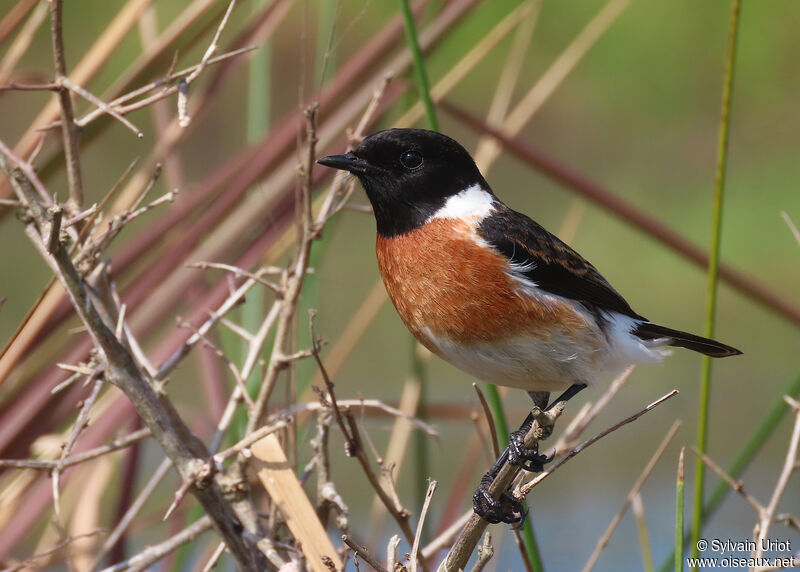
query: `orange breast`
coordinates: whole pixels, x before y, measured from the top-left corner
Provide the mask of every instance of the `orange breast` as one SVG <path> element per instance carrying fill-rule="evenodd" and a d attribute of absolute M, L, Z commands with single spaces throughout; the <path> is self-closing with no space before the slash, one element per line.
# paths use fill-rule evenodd
<path fill-rule="evenodd" d="M 377 239 L 377 260 L 386 289 L 401 318 L 412 333 L 428 348 L 439 354 L 429 335 L 462 343 L 494 342 L 525 335 L 546 339 L 558 332 L 565 334 L 577 334 L 589 327 L 585 318 L 568 303 L 550 297 L 525 295 L 518 284 L 507 272 L 507 260 L 500 254 L 477 244 L 470 224 L 457 219 L 435 219 L 421 228 L 397 237 Z"/>

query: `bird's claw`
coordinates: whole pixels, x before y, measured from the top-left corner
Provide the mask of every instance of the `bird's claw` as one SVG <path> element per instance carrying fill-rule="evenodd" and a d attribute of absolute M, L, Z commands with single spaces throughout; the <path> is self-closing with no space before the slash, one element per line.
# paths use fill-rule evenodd
<path fill-rule="evenodd" d="M 521 528 L 527 515 L 527 509 L 523 503 L 507 491 L 503 492 L 499 499 L 494 499 L 489 492 L 489 486 L 492 480 L 488 475 L 482 479 L 480 484 L 473 496 L 473 509 L 476 514 L 491 524 L 505 523 L 514 525 L 515 529 Z"/>
<path fill-rule="evenodd" d="M 538 445 L 533 447 L 525 447 L 524 440 L 528 430 L 514 432 L 509 435 L 508 456 L 508 462 L 513 465 L 519 466 L 523 469 L 532 472 L 542 472 L 545 464 L 553 460 L 554 455 L 549 455 L 539 454 Z"/>

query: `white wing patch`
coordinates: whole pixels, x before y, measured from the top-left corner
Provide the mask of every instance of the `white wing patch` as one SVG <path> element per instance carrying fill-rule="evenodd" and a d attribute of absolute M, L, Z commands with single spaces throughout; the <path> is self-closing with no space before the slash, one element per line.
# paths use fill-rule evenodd
<path fill-rule="evenodd" d="M 474 184 L 447 199 L 446 203 L 428 220 L 453 218 L 454 219 L 474 219 L 481 220 L 495 209 L 495 197 L 478 184 Z"/>

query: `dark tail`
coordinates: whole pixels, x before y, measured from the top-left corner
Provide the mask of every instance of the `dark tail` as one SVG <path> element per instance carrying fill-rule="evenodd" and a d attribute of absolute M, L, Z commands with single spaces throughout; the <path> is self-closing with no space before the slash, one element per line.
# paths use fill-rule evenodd
<path fill-rule="evenodd" d="M 651 340 L 661 338 L 666 338 L 668 345 L 685 348 L 704 354 L 711 357 L 719 358 L 743 354 L 740 350 L 710 339 L 684 332 L 647 322 L 639 324 L 633 331 L 633 334 L 644 340 Z"/>

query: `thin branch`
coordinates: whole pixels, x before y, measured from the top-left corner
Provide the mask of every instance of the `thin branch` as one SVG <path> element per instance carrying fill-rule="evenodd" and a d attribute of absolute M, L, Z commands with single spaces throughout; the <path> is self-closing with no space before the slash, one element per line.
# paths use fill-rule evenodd
<path fill-rule="evenodd" d="M 418 564 L 421 557 L 419 550 L 419 544 L 426 517 L 432 497 L 436 490 L 438 482 L 434 480 L 430 480 L 418 522 L 411 553 L 411 572 L 417 572 Z"/>
<path fill-rule="evenodd" d="M 79 128 L 75 122 L 74 112 L 69 91 L 62 83 L 67 76 L 62 29 L 62 10 L 63 0 L 50 0 L 51 37 L 55 67 L 55 83 L 59 85 L 58 95 L 61 117 L 62 139 L 67 169 L 67 177 L 71 209 L 70 214 L 75 214 L 81 210 L 83 203 L 83 186 L 79 156 Z"/>
<path fill-rule="evenodd" d="M 514 493 L 515 498 L 523 499 L 539 483 L 552 474 L 572 458 L 596 442 L 627 424 L 632 422 L 662 403 L 678 394 L 678 390 L 673 390 L 642 409 L 582 443 L 571 450 L 557 463 L 544 471 L 526 483 L 520 485 Z M 442 566 L 448 571 L 456 571 L 464 567 L 467 561 L 474 550 L 480 537 L 488 523 L 472 512 Z M 492 494 L 496 494 L 505 489 L 517 473 L 519 468 L 505 464 L 489 489 Z M 537 428 L 535 423 L 525 440 L 527 446 L 534 441 L 533 434 Z"/>
<path fill-rule="evenodd" d="M 319 356 L 317 340 L 312 337 L 312 351 L 325 384 L 333 415 L 343 434 L 346 441 L 348 456 L 354 456 L 359 461 L 368 480 L 389 512 L 397 523 L 409 544 L 413 544 L 414 535 L 411 531 L 408 521 L 408 512 L 396 505 L 381 485 L 371 466 L 364 449 L 357 426 L 349 409 L 345 410 L 343 414 L 336 400 L 334 386 Z"/>
<path fill-rule="evenodd" d="M 473 386 L 478 396 L 489 430 L 494 456 L 496 458 L 500 456 L 500 451 L 497 432 L 493 416 L 488 403 L 478 384 L 473 382 Z"/>
<path fill-rule="evenodd" d="M 201 572 L 209 572 L 215 568 L 219 560 L 224 552 L 225 547 L 225 543 L 219 543 L 209 559 L 203 567 Z"/>
<path fill-rule="evenodd" d="M 128 528 L 133 520 L 143 507 L 146 502 L 169 471 L 172 466 L 171 461 L 166 457 L 157 468 L 153 474 L 134 500 L 109 535 L 98 552 L 95 556 L 90 569 L 94 570 L 117 543 Z"/>
<path fill-rule="evenodd" d="M 10 82 L 10 84 L 0 85 L 0 92 L 9 91 L 58 91 L 59 87 L 57 83 L 33 84 L 22 84 L 15 82 Z"/>
<path fill-rule="evenodd" d="M 742 480 L 735 480 L 731 477 L 707 455 L 698 451 L 695 447 L 691 447 L 692 451 L 715 473 L 727 483 L 731 489 L 740 494 L 745 501 L 755 510 L 757 515 L 761 516 L 764 508 L 754 497 L 745 491 Z"/>
<path fill-rule="evenodd" d="M 172 404 L 161 391 L 157 392 L 141 371 L 130 353 L 108 328 L 88 294 L 83 281 L 65 249 L 60 245 L 53 254 L 47 252 L 42 231 L 49 227 L 45 212 L 38 200 L 28 179 L 10 176 L 13 170 L 3 154 L 0 158 L 0 166 L 6 173 L 18 197 L 26 202 L 40 232 L 35 231 L 30 223 L 26 227 L 26 232 L 34 245 L 59 279 L 67 292 L 77 313 L 89 332 L 100 357 L 107 379 L 120 387 L 131 401 L 147 427 L 173 462 L 183 478 L 187 479 L 209 454 L 206 448 L 184 423 Z M 211 517 L 217 531 L 222 535 L 239 566 L 246 570 L 255 570 L 257 554 L 241 537 L 239 520 L 216 482 L 212 480 L 192 486 L 192 491 Z"/>
<path fill-rule="evenodd" d="M 583 572 L 588 572 L 593 568 L 597 561 L 623 517 L 628 507 L 633 501 L 638 494 L 647 479 L 666 450 L 667 447 L 677 432 L 680 425 L 680 421 L 675 421 L 672 425 L 632 487 L 627 496 L 623 505 L 612 519 L 604 533 L 598 541 L 594 550 L 583 568 Z"/>
<path fill-rule="evenodd" d="M 108 102 L 108 106 L 115 110 L 119 115 L 124 116 L 133 112 L 149 106 L 156 102 L 167 98 L 178 92 L 177 82 L 196 71 L 201 64 L 197 64 L 168 75 L 136 89 Z M 249 46 L 230 51 L 208 60 L 206 67 L 212 65 L 220 63 L 232 58 L 255 50 L 258 46 Z M 74 122 L 82 128 L 105 114 L 103 110 L 98 108 L 88 113 Z M 131 103 L 127 103 L 136 98 L 159 88 L 163 88 L 155 94 Z M 42 128 L 45 130 L 60 126 L 61 121 L 56 121 Z"/>
<path fill-rule="evenodd" d="M 262 438 L 281 429 L 285 428 L 290 424 L 285 419 L 277 422 L 264 426 L 249 434 L 234 445 L 227 449 L 214 455 L 213 458 L 214 462 L 221 463 L 230 457 L 246 449 L 251 445 Z"/>
<path fill-rule="evenodd" d="M 94 380 L 94 385 L 88 398 L 84 401 L 69 438 L 63 448 L 58 462 L 52 473 L 53 499 L 56 518 L 60 520 L 59 491 L 59 485 L 60 475 L 64 468 L 64 462 L 71 451 L 80 434 L 88 425 L 89 411 L 94 404 L 104 384 L 104 380 L 101 374 L 99 370 L 87 379 L 87 383 Z"/>
<path fill-rule="evenodd" d="M 135 134 L 139 138 L 143 138 L 143 133 L 127 119 L 118 113 L 108 104 L 87 90 L 71 81 L 66 77 L 62 77 L 56 84 L 66 88 L 87 100 L 101 110 L 121 123 Z"/>
<path fill-rule="evenodd" d="M 289 335 L 295 322 L 298 301 L 309 262 L 311 245 L 315 235 L 311 210 L 312 169 L 315 163 L 317 138 L 316 131 L 317 104 L 313 103 L 305 109 L 306 126 L 304 155 L 300 173 L 299 196 L 300 214 L 301 218 L 298 224 L 299 243 L 291 274 L 286 281 L 273 346 L 272 356 L 268 365 L 267 372 L 258 393 L 253 411 L 248 421 L 247 430 L 252 431 L 259 423 L 280 373 L 287 365 L 283 358 L 289 351 Z"/>
<path fill-rule="evenodd" d="M 238 278 L 243 276 L 257 281 L 279 295 L 283 294 L 282 289 L 277 285 L 261 277 L 266 273 L 262 270 L 252 273 L 236 266 L 221 263 L 207 262 L 198 262 L 185 265 L 190 268 L 206 269 L 209 268 L 224 270 L 231 273 Z"/>
<path fill-rule="evenodd" d="M 634 366 L 630 366 L 616 378 L 612 382 L 601 396 L 594 404 L 577 416 L 564 432 L 559 438 L 553 448 L 558 455 L 578 445 L 578 439 L 588 426 L 605 408 L 622 387 L 626 383 L 634 369 Z"/>
<path fill-rule="evenodd" d="M 32 469 L 37 470 L 49 471 L 61 464 L 62 468 L 67 468 L 119 450 L 127 447 L 134 443 L 151 436 L 150 430 L 145 428 L 136 431 L 102 446 L 59 460 L 0 460 L 0 468 Z"/>
<path fill-rule="evenodd" d="M 494 549 L 491 540 L 491 534 L 487 531 L 484 535 L 484 539 L 482 543 L 478 548 L 478 559 L 473 568 L 472 567 L 472 572 L 481 572 L 494 554 Z"/>
<path fill-rule="evenodd" d="M 241 301 L 246 294 L 257 282 L 255 279 L 249 279 L 242 284 L 238 289 L 226 298 L 223 302 L 199 328 L 196 333 L 191 336 L 168 358 L 164 361 L 158 369 L 155 378 L 156 382 L 166 379 L 167 375 L 172 371 L 189 352 L 194 345 L 201 340 L 203 335 L 206 335 L 215 324 L 229 311 Z"/>
<path fill-rule="evenodd" d="M 378 572 L 388 572 L 385 567 L 362 547 L 353 541 L 350 536 L 345 534 L 342 537 L 343 542 Z"/>
<path fill-rule="evenodd" d="M 52 201 L 47 191 L 30 163 L 24 161 L 19 157 L 0 139 L 0 153 L 4 154 L 6 158 L 14 164 L 15 168 L 22 172 L 29 183 L 35 188 L 39 195 L 39 199 L 47 206 L 51 205 Z M 13 178 L 15 175 L 12 169 L 3 167 L 3 169 L 9 178 Z M 29 206 L 27 201 L 23 197 L 19 197 L 19 202 Z"/>
<path fill-rule="evenodd" d="M 3 572 L 16 572 L 20 570 L 39 570 L 41 565 L 37 565 L 35 561 L 44 558 L 51 556 L 55 553 L 67 547 L 72 543 L 79 540 L 96 536 L 103 534 L 106 530 L 98 528 L 87 533 L 68 537 L 51 548 L 28 558 L 16 565 L 3 569 Z"/>
<path fill-rule="evenodd" d="M 798 451 L 800 447 L 800 403 L 788 396 L 784 396 L 785 400 L 793 410 L 795 414 L 795 421 L 784 464 L 769 502 L 761 513 L 756 528 L 757 533 L 756 547 L 752 554 L 754 558 L 760 558 L 763 554 L 765 542 L 776 513 L 779 503 L 782 498 L 791 476 L 798 466 Z"/>
<path fill-rule="evenodd" d="M 146 569 L 183 545 L 194 541 L 198 536 L 212 528 L 212 521 L 208 515 L 202 517 L 194 523 L 162 543 L 148 547 L 127 560 L 105 568 L 102 572 L 140 571 Z"/>
<path fill-rule="evenodd" d="M 637 412 L 590 438 L 573 448 L 555 465 L 547 469 L 520 487 L 516 494 L 519 496 L 526 496 L 532 489 L 575 456 L 601 439 L 630 423 L 636 420 L 643 415 L 673 397 L 680 393 L 676 388 L 671 391 Z"/>
<path fill-rule="evenodd" d="M 190 83 L 198 77 L 206 67 L 218 48 L 218 44 L 222 33 L 226 26 L 233 9 L 236 3 L 236 0 L 231 0 L 229 3 L 225 13 L 217 28 L 214 36 L 211 42 L 203 56 L 200 63 L 193 72 L 186 77 L 186 82 Z"/>

